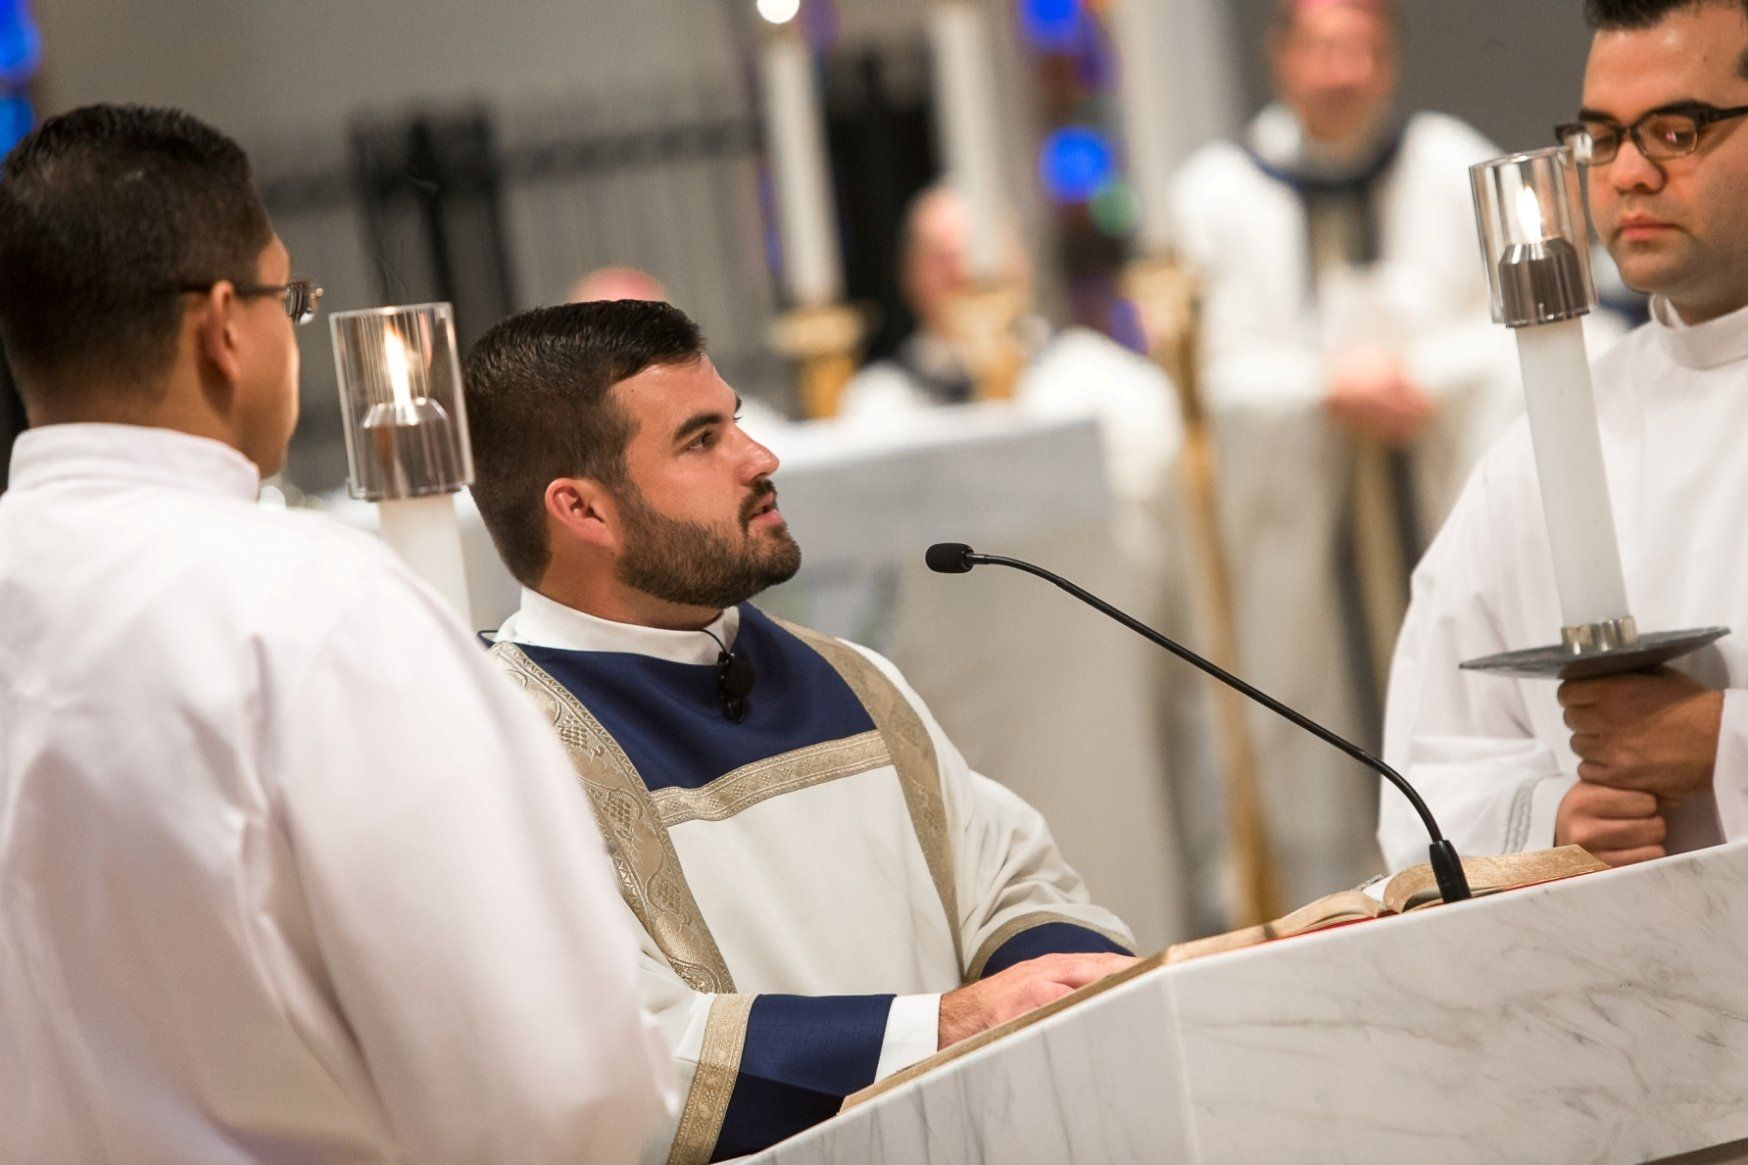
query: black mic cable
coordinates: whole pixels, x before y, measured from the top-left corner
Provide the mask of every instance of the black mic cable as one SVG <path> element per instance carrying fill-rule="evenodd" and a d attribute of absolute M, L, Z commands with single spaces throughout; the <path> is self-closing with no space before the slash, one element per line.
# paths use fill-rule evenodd
<path fill-rule="evenodd" d="M 1403 776 L 1377 757 L 1087 591 L 1064 578 L 1034 564 L 1002 556 L 976 553 L 966 544 L 942 543 L 929 546 L 924 559 L 931 570 L 940 573 L 967 573 L 976 565 L 992 564 L 1009 567 L 1044 579 L 1327 743 L 1388 780 L 1408 799 L 1429 832 L 1431 864 L 1443 902 L 1454 902 L 1472 897 L 1456 848 L 1443 835 L 1425 802 Z"/>

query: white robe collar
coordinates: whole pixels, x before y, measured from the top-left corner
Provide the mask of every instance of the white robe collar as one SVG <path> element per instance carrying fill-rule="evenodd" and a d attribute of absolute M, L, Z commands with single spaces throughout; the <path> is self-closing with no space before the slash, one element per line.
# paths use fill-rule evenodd
<path fill-rule="evenodd" d="M 1715 368 L 1748 358 L 1748 306 L 1700 325 L 1686 325 L 1665 297 L 1657 296 L 1651 302 L 1653 326 L 1671 358 L 1684 367 L 1697 370 Z"/>
<path fill-rule="evenodd" d="M 528 588 L 522 589 L 519 609 L 500 627 L 497 639 L 533 646 L 569 650 L 638 654 L 685 664 L 715 665 L 719 652 L 718 644 L 702 631 L 673 631 L 602 619 L 564 605 Z M 726 645 L 732 646 L 739 627 L 739 608 L 730 606 L 706 628 Z"/>
<path fill-rule="evenodd" d="M 17 436 L 10 472 L 10 488 L 25 489 L 67 481 L 100 479 L 139 482 L 250 501 L 259 497 L 260 477 L 257 466 L 237 450 L 218 441 L 169 429 L 124 424 L 68 423 L 29 429 Z"/>

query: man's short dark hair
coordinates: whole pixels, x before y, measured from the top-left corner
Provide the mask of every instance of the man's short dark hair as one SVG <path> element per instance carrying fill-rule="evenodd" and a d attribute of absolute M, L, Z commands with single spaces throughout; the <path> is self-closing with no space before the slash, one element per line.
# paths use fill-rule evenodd
<path fill-rule="evenodd" d="M 272 232 L 244 151 L 228 137 L 181 111 L 122 105 L 91 105 L 50 119 L 17 143 L 0 168 L 0 333 L 27 400 L 47 390 L 77 392 L 83 375 L 147 385 L 170 361 L 186 301 L 177 288 L 225 280 L 250 284 Z"/>
<path fill-rule="evenodd" d="M 474 498 L 493 541 L 510 572 L 525 586 L 535 587 L 551 559 L 546 533 L 544 497 L 548 484 L 561 477 L 589 478 L 617 491 L 629 482 L 625 453 L 636 424 L 609 396 L 613 386 L 652 366 L 688 364 L 703 356 L 706 344 L 697 326 L 681 311 L 665 303 L 621 299 L 538 308 L 508 318 L 484 334 L 466 360 L 467 412 L 475 459 Z"/>
<path fill-rule="evenodd" d="M 1670 14 L 1681 10 L 1716 4 L 1729 4 L 1739 8 L 1748 16 L 1748 0 L 1586 0 L 1586 18 L 1590 26 L 1599 31 L 1636 30 L 1654 27 Z"/>

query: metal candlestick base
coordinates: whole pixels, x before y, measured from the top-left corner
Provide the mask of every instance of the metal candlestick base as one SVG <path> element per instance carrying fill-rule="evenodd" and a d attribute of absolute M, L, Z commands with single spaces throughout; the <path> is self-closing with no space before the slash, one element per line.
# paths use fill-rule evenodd
<path fill-rule="evenodd" d="M 1461 669 L 1522 678 L 1569 680 L 1596 678 L 1647 670 L 1710 644 L 1730 633 L 1728 628 L 1720 627 L 1634 635 L 1628 621 L 1563 630 L 1563 644 L 1505 653 L 1463 662 Z"/>

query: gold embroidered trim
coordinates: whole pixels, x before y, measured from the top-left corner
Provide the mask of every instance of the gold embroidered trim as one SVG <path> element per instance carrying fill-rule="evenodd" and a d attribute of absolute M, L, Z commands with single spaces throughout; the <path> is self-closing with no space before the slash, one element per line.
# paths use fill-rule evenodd
<path fill-rule="evenodd" d="M 893 682 L 865 655 L 843 642 L 782 620 L 774 620 L 825 658 L 843 678 L 869 714 L 890 750 L 913 826 L 944 910 L 958 966 L 965 967 L 950 835 L 939 768 L 934 746 L 922 719 Z"/>
<path fill-rule="evenodd" d="M 1016 916 L 999 926 L 981 945 L 967 970 L 964 981 L 967 985 L 978 980 L 992 955 L 1004 944 L 1017 935 L 1041 925 L 1058 922 L 1067 924 L 1096 933 L 1126 949 L 1131 949 L 1134 939 L 1082 919 L 1051 911 L 1035 911 Z"/>
<path fill-rule="evenodd" d="M 858 774 L 892 763 L 885 742 L 876 730 L 810 746 L 741 767 L 697 789 L 664 788 L 651 791 L 651 798 L 665 828 L 695 820 L 721 821 L 772 797 Z"/>
<path fill-rule="evenodd" d="M 507 677 L 525 691 L 556 730 L 587 793 L 620 880 L 622 896 L 680 978 L 693 990 L 709 994 L 732 994 L 734 986 L 724 960 L 687 883 L 676 852 L 647 787 L 626 754 L 598 720 L 575 697 L 514 644 L 500 640 L 489 653 Z"/>
<path fill-rule="evenodd" d="M 712 1000 L 699 1059 L 668 1158 L 668 1165 L 706 1165 L 716 1145 L 738 1075 L 754 995 L 718 995 Z"/>

